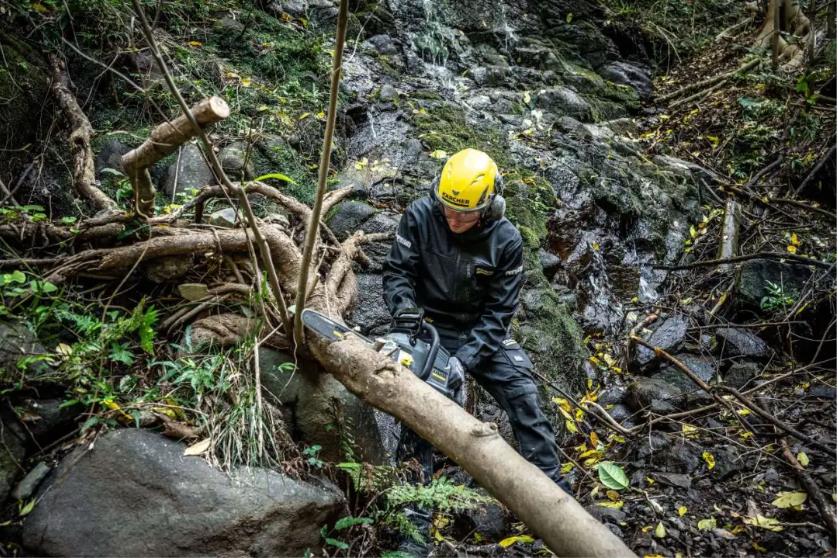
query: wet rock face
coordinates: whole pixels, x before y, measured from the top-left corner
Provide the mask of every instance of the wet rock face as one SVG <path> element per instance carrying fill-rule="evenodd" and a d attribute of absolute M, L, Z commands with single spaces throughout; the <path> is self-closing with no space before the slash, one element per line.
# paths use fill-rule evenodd
<path fill-rule="evenodd" d="M 86 446 L 68 456 L 52 476 L 49 488 L 41 490 L 39 503 L 25 521 L 22 538 L 27 552 L 38 555 L 160 555 L 248 555 L 255 556 L 300 555 L 308 548 L 316 548 L 320 543 L 320 526 L 336 518 L 343 506 L 343 497 L 338 488 L 324 481 L 318 485 L 302 482 L 269 470 L 255 468 L 234 472 L 231 476 L 213 469 L 200 457 L 183 457 L 185 446 L 144 430 L 125 429 L 112 432 L 98 439 L 92 449 Z"/>
<path fill-rule="evenodd" d="M 632 87 L 642 99 L 650 96 L 652 91 L 651 72 L 647 69 L 624 61 L 616 61 L 607 64 L 597 70 L 603 77 L 615 83 L 626 85 Z"/>
<path fill-rule="evenodd" d="M 771 295 L 771 284 L 777 286 L 782 293 L 778 296 L 787 296 L 795 300 L 803 290 L 805 282 L 811 277 L 811 272 L 807 267 L 770 260 L 753 260 L 743 263 L 735 292 L 736 300 L 751 308 L 760 308 L 762 301 Z"/>

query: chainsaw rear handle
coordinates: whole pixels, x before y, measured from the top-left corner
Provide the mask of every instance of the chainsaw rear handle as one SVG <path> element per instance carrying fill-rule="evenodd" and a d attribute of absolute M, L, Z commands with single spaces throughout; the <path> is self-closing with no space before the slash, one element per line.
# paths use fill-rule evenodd
<path fill-rule="evenodd" d="M 425 363 L 420 377 L 425 380 L 430 376 L 439 350 L 440 342 L 439 334 L 434 326 L 423 321 L 422 320 L 421 325 L 422 330 L 428 332 L 431 338 L 431 344 L 428 356 Z"/>

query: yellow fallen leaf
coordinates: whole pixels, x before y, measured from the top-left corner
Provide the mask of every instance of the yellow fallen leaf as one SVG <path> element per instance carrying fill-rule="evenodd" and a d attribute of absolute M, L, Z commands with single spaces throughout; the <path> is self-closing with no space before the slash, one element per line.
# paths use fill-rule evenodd
<path fill-rule="evenodd" d="M 252 83 L 252 79 L 249 77 L 243 77 L 240 82 L 243 87 L 250 87 Z"/>
<path fill-rule="evenodd" d="M 801 466 L 806 467 L 808 466 L 810 461 L 806 453 L 802 451 L 798 453 L 796 457 Z"/>
<path fill-rule="evenodd" d="M 699 520 L 697 524 L 698 529 L 702 531 L 707 531 L 712 529 L 716 527 L 716 522 L 715 518 L 704 518 L 706 519 Z"/>
<path fill-rule="evenodd" d="M 684 506 L 680 506 L 677 510 L 678 515 L 681 517 L 682 517 L 687 513 L 688 509 L 688 508 Z"/>
<path fill-rule="evenodd" d="M 616 502 L 608 501 L 597 502 L 598 506 L 607 508 L 616 509 L 621 509 L 625 503 L 621 500 Z"/>
<path fill-rule="evenodd" d="M 797 508 L 803 504 L 807 498 L 807 493 L 798 491 L 794 492 L 780 491 L 775 499 L 772 503 L 773 506 L 781 509 L 792 508 Z"/>
<path fill-rule="evenodd" d="M 791 244 L 787 246 L 787 251 L 792 254 L 796 254 L 797 252 L 797 246 Z"/>
<path fill-rule="evenodd" d="M 745 523 L 751 525 L 775 532 L 779 532 L 783 530 L 781 523 L 775 518 L 763 516 L 759 514 L 755 517 L 751 518 L 752 517 L 745 518 Z"/>
<path fill-rule="evenodd" d="M 686 423 L 682 423 L 682 432 L 685 436 L 689 438 L 693 438 L 697 436 L 698 432 L 698 428 Z"/>
<path fill-rule="evenodd" d="M 504 539 L 498 543 L 501 548 L 507 548 L 517 543 L 523 543 L 528 544 L 534 542 L 534 538 L 529 535 L 515 535 Z"/>
<path fill-rule="evenodd" d="M 658 523 L 655 529 L 655 533 L 654 534 L 656 538 L 661 538 L 661 539 L 666 537 L 666 530 L 662 522 L 658 522 Z"/>
<path fill-rule="evenodd" d="M 184 452 L 183 456 L 196 456 L 200 455 L 204 453 L 209 449 L 211 441 L 208 437 L 188 447 Z"/>
<path fill-rule="evenodd" d="M 445 159 L 448 157 L 447 153 L 443 150 L 438 149 L 436 150 L 435 150 L 430 153 L 430 157 L 437 159 Z"/>
<path fill-rule="evenodd" d="M 707 464 L 709 470 L 712 470 L 715 466 L 715 459 L 713 455 L 713 454 L 708 451 L 704 451 L 702 454 L 703 459 L 704 459 Z"/>
<path fill-rule="evenodd" d="M 613 490 L 606 490 L 606 495 L 609 499 L 610 500 L 615 502 L 620 500 L 620 496 L 618 492 Z"/>

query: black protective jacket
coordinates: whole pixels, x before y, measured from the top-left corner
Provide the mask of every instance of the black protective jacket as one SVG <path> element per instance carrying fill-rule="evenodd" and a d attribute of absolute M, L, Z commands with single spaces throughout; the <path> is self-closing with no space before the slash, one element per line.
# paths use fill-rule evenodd
<path fill-rule="evenodd" d="M 439 203 L 429 196 L 415 201 L 408 207 L 400 221 L 396 237 L 384 267 L 383 286 L 385 301 L 391 313 L 403 308 L 422 307 L 435 324 L 471 332 L 467 341 L 455 354 L 467 369 L 472 369 L 485 358 L 495 353 L 505 339 L 523 281 L 523 253 L 521 236 L 515 226 L 505 218 L 479 224 L 465 233 L 457 234 L 450 231 Z"/>

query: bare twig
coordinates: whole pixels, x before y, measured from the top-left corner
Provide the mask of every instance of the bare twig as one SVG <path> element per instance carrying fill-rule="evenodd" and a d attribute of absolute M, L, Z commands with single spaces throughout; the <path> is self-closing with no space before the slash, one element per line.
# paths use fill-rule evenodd
<path fill-rule="evenodd" d="M 790 466 L 795 472 L 809 495 L 812 499 L 822 518 L 826 524 L 828 529 L 833 536 L 836 534 L 836 518 L 834 512 L 834 506 L 828 504 L 821 491 L 811 476 L 801 465 L 792 453 L 788 443 L 784 437 L 781 442 L 784 457 Z"/>
<path fill-rule="evenodd" d="M 827 268 L 835 264 L 800 255 L 788 253 L 762 252 L 723 259 L 708 260 L 679 265 L 653 265 L 653 269 L 676 270 L 681 270 L 690 269 L 698 267 L 715 266 L 720 264 L 733 263 L 758 259 L 768 259 L 791 260 L 823 268 Z"/>
<path fill-rule="evenodd" d="M 706 79 L 699 82 L 690 84 L 676 91 L 660 97 L 656 100 L 660 103 L 663 103 L 681 96 L 685 94 L 711 86 L 721 81 L 725 81 L 738 74 L 749 70 L 758 65 L 760 60 L 758 58 L 754 58 L 739 67 L 733 71 Z"/>
<path fill-rule="evenodd" d="M 337 99 L 348 15 L 348 0 L 341 0 L 337 26 L 336 40 L 331 77 L 330 95 L 326 127 L 325 131 L 318 175 L 318 187 L 306 235 L 303 251 L 301 270 L 298 282 L 294 317 L 293 338 L 296 345 L 301 347 L 303 340 L 304 332 L 302 322 L 302 311 L 305 305 L 305 297 L 307 289 L 309 268 L 317 234 L 324 197 L 332 146 L 332 138 L 334 131 L 336 119 Z"/>

